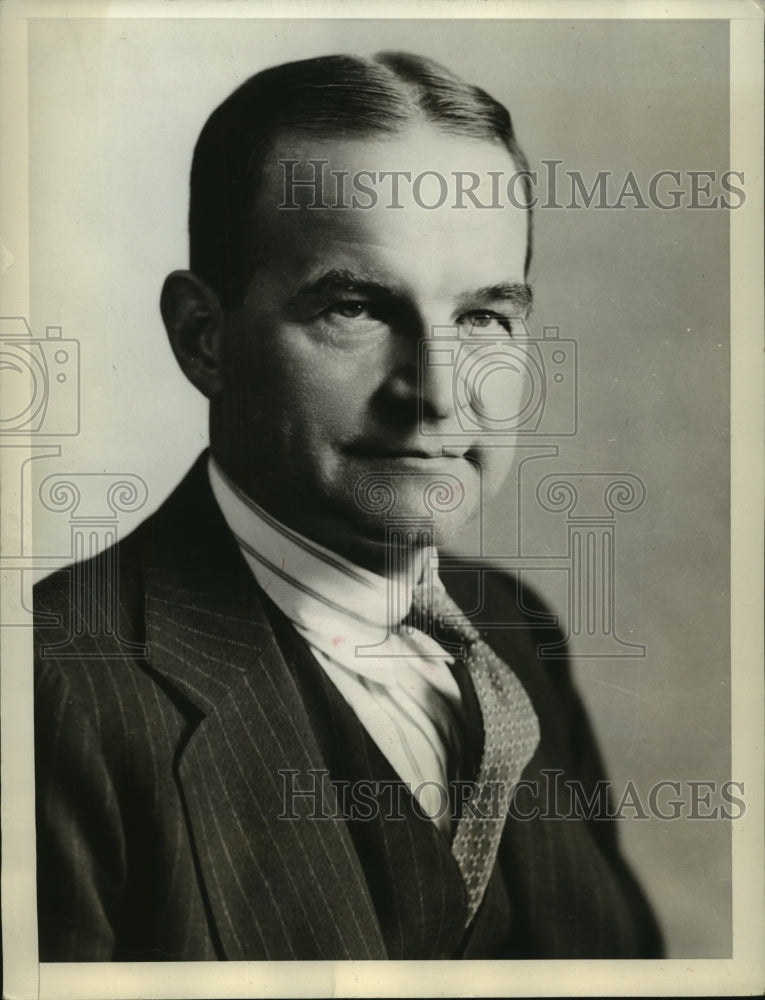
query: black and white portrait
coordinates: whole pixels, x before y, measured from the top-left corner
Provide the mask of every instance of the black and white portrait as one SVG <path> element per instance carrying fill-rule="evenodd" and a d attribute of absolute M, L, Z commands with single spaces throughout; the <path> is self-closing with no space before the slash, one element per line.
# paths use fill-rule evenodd
<path fill-rule="evenodd" d="M 4 859 L 3 928 L 17 995 L 98 995 L 98 982 L 118 974 L 114 995 L 222 996 L 360 989 L 342 975 L 380 961 L 380 993 L 503 992 L 589 993 L 683 989 L 680 969 L 708 963 L 710 992 L 755 987 L 754 931 L 761 926 L 761 763 L 751 755 L 762 691 L 757 625 L 761 447 L 751 442 L 762 314 L 761 171 L 754 148 L 762 17 L 733 4 L 707 16 L 571 15 L 548 4 L 539 18 L 475 6 L 355 16 L 160 4 L 99 14 L 69 5 L 5 17 L 3 42 L 20 85 L 3 199 L 0 353 L 6 386 L 0 431 L 3 467 Z"/>

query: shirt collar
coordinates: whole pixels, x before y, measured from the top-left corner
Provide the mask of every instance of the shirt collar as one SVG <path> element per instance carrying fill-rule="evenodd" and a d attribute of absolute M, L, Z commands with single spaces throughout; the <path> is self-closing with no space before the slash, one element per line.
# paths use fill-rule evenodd
<path fill-rule="evenodd" d="M 324 621 L 329 631 L 336 627 L 338 615 L 348 615 L 361 625 L 385 629 L 404 620 L 411 606 L 413 585 L 418 585 L 426 569 L 438 582 L 438 556 L 435 547 L 420 551 L 415 572 L 400 580 L 387 578 L 357 565 L 283 524 L 244 494 L 210 455 L 208 470 L 213 494 L 230 529 L 236 538 L 260 586 L 294 623 L 320 630 Z"/>

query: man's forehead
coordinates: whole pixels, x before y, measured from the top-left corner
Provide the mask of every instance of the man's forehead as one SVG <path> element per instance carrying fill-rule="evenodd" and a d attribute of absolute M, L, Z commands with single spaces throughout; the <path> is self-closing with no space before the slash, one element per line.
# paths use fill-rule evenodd
<path fill-rule="evenodd" d="M 295 206 L 311 208 L 323 205 L 366 210 L 380 206 L 399 210 L 408 207 L 434 211 L 442 207 L 474 207 L 477 201 L 491 207 L 490 190 L 506 193 L 508 182 L 515 176 L 517 190 L 521 189 L 517 181 L 518 168 L 508 150 L 500 141 L 455 134 L 432 123 L 409 124 L 401 132 L 352 135 L 318 135 L 296 130 L 283 130 L 273 138 L 264 161 L 258 203 L 260 208 Z"/>
<path fill-rule="evenodd" d="M 433 160 L 434 166 L 444 158 L 447 162 L 460 161 L 466 166 L 475 161 L 476 156 L 494 150 L 504 169 L 515 169 L 510 153 L 499 139 L 489 139 L 458 133 L 437 123 L 423 120 L 406 124 L 394 131 L 362 132 L 356 134 L 309 132 L 304 129 L 280 129 L 271 141 L 272 152 L 279 158 L 283 156 L 296 156 L 308 159 L 317 156 L 327 156 L 338 161 L 344 158 L 368 155 L 370 168 L 390 167 L 394 161 L 403 164 L 402 156 L 420 167 L 421 155 Z"/>
<path fill-rule="evenodd" d="M 256 245 L 258 282 L 276 281 L 291 294 L 330 271 L 368 272 L 376 282 L 394 290 L 408 288 L 423 296 L 454 297 L 480 287 L 524 280 L 528 232 L 528 211 L 520 204 L 509 204 L 504 196 L 509 181 L 516 173 L 512 157 L 502 144 L 450 134 L 429 126 L 395 135 L 326 137 L 284 132 L 272 146 L 263 181 L 256 195 L 252 224 Z"/>

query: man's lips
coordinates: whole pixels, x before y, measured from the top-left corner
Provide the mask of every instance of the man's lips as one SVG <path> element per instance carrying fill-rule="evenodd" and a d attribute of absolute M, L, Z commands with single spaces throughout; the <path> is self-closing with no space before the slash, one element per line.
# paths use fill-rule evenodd
<path fill-rule="evenodd" d="M 417 459 L 425 461 L 431 461 L 447 459 L 462 459 L 468 455 L 469 451 L 466 447 L 449 446 L 427 449 L 415 447 L 380 445 L 355 444 L 346 449 L 348 453 L 356 457 L 371 459 Z"/>

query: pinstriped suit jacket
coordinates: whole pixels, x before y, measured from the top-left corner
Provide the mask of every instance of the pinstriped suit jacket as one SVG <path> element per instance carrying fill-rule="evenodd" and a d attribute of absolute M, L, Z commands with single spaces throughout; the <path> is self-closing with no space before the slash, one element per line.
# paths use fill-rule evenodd
<path fill-rule="evenodd" d="M 380 959 L 388 957 L 362 865 L 344 820 L 284 820 L 284 770 L 321 772 L 325 765 L 304 697 L 286 663 L 257 587 L 210 493 L 203 456 L 160 510 L 120 544 L 90 562 L 58 572 L 36 587 L 36 742 L 39 932 L 41 961 L 228 959 Z M 523 929 L 510 955 L 654 955 L 659 947 L 655 924 L 639 890 L 618 853 L 611 824 L 556 823 L 519 825 L 505 832 L 503 868 Z M 562 666 L 545 673 L 535 662 L 533 638 L 527 628 L 506 633 L 515 644 L 514 663 L 540 715 L 543 738 L 530 772 L 553 765 L 593 783 L 603 776 L 585 717 Z M 417 878 L 417 859 L 412 857 L 408 877 Z"/>

